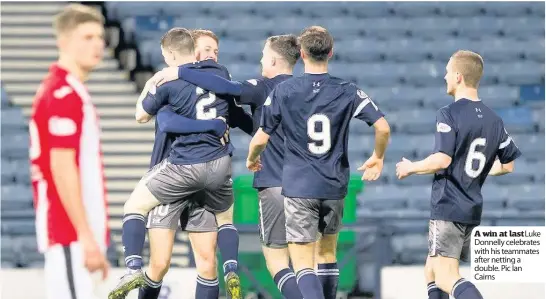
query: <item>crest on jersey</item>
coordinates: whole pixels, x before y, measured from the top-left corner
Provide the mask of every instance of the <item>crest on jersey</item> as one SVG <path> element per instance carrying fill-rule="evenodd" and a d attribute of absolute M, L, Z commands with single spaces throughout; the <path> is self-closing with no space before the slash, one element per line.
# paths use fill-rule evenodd
<path fill-rule="evenodd" d="M 437 131 L 441 133 L 447 133 L 451 131 L 451 127 L 448 125 L 444 123 L 439 122 L 438 124 L 437 122 Z"/>
<path fill-rule="evenodd" d="M 258 83 L 256 79 L 249 79 L 251 80 L 248 80 L 246 81 L 254 86 L 257 86 L 257 82 Z"/>
<path fill-rule="evenodd" d="M 55 90 L 53 94 L 56 99 L 61 99 L 65 97 L 69 94 L 73 92 L 73 90 L 71 87 L 67 86 L 63 86 L 56 90 Z"/>
<path fill-rule="evenodd" d="M 357 94 L 360 98 L 365 99 L 370 97 L 366 94 L 366 93 L 359 89 L 357 90 Z"/>
<path fill-rule="evenodd" d="M 76 133 L 77 129 L 76 123 L 71 119 L 69 118 L 58 117 L 54 116 L 49 119 L 48 124 L 48 129 L 51 134 L 55 136 L 65 137 L 66 136 L 70 136 Z"/>
<path fill-rule="evenodd" d="M 264 106 L 270 106 L 272 101 L 271 97 L 269 95 L 264 103 Z"/>

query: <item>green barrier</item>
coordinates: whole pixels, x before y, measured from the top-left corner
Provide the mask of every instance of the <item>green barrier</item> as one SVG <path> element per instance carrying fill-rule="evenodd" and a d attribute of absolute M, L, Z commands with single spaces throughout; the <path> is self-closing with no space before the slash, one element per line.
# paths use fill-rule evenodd
<path fill-rule="evenodd" d="M 233 186 L 235 198 L 234 209 L 234 224 L 253 224 L 257 225 L 259 222 L 259 207 L 257 191 L 252 187 L 253 175 L 246 175 L 235 178 Z M 267 269 L 263 256 L 261 252 L 254 253 L 240 253 L 239 258 L 242 265 L 245 265 L 260 283 L 264 289 L 268 291 L 274 298 L 282 298 L 273 281 Z M 345 197 L 343 224 L 351 224 L 356 222 L 356 217 L 357 195 L 364 191 L 364 184 L 361 180 L 361 175 L 355 174 L 350 177 L 347 196 Z M 356 282 L 357 276 L 357 271 L 356 256 L 351 256 L 340 271 L 339 291 L 350 291 Z M 340 262 L 354 245 L 356 237 L 353 231 L 345 230 L 339 233 L 337 258 Z M 248 277 L 241 273 L 241 281 L 243 290 L 245 294 L 258 291 L 252 285 Z M 220 264 L 219 266 L 219 273 L 223 273 Z M 223 281 L 221 280 L 221 287 L 223 290 Z"/>

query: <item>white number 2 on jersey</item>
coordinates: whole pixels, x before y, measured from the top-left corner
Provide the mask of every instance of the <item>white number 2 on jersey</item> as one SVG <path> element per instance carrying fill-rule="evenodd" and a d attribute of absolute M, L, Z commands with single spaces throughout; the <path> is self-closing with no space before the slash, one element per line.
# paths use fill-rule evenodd
<path fill-rule="evenodd" d="M 475 178 L 479 176 L 483 170 L 486 162 L 486 158 L 484 154 L 476 149 L 478 145 L 482 147 L 486 145 L 486 138 L 477 138 L 472 141 L 470 145 L 468 154 L 466 159 L 464 168 L 467 175 L 472 178 Z M 473 163 L 474 159 L 478 161 L 478 168 L 473 170 Z"/>
<path fill-rule="evenodd" d="M 205 111 L 205 107 L 213 104 L 216 100 L 216 95 L 212 92 L 208 92 L 205 96 L 206 91 L 201 88 L 197 86 L 196 92 L 198 96 L 203 95 L 203 96 L 199 98 L 196 104 L 196 119 L 203 120 L 215 119 L 217 116 L 217 108 L 209 108 L 208 111 Z"/>
<path fill-rule="evenodd" d="M 331 128 L 330 121 L 326 115 L 322 114 L 314 114 L 308 119 L 307 124 L 307 131 L 308 135 L 313 141 L 308 144 L 309 151 L 314 154 L 325 154 L 330 150 L 331 146 Z M 322 131 L 317 133 L 316 129 L 316 123 L 321 123 Z M 322 142 L 322 145 L 317 145 L 318 142 Z"/>

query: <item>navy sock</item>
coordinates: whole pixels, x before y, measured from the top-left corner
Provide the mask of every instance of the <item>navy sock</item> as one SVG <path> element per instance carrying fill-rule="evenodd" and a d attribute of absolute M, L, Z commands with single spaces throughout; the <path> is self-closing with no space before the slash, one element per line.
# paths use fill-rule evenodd
<path fill-rule="evenodd" d="M 139 294 L 138 299 L 158 299 L 160 294 L 162 281 L 156 282 L 152 280 L 148 277 L 146 273 L 145 273 L 144 277 L 147 285 L 139 290 Z"/>
<path fill-rule="evenodd" d="M 224 262 L 223 266 L 224 274 L 226 274 L 229 272 L 237 272 L 238 262 L 238 258 L 239 236 L 237 229 L 231 224 L 226 224 L 219 227 L 217 239 L 218 241 L 218 246 L 221 253 L 222 258 Z"/>
<path fill-rule="evenodd" d="M 339 279 L 339 271 L 337 263 L 328 263 L 324 264 L 318 264 L 318 268 L 317 275 L 322 285 L 325 299 L 335 299 L 337 294 L 338 285 Z"/>
<path fill-rule="evenodd" d="M 278 272 L 274 277 L 274 281 L 277 286 L 279 290 L 286 299 L 304 299 L 299 289 L 296 281 L 296 277 L 292 270 L 288 268 L 285 268 Z"/>
<path fill-rule="evenodd" d="M 457 281 L 454 285 L 452 292 L 453 297 L 456 299 L 483 299 L 482 295 L 481 294 L 477 289 L 474 284 L 462 278 L 461 279 Z"/>
<path fill-rule="evenodd" d="M 196 288 L 195 297 L 197 299 L 218 299 L 219 295 L 219 284 L 218 279 L 211 280 L 205 279 L 199 276 L 197 278 L 197 284 Z"/>
<path fill-rule="evenodd" d="M 300 270 L 297 274 L 297 283 L 302 295 L 306 299 L 325 299 L 321 283 L 315 273 L 312 269 L 307 268 Z"/>
<path fill-rule="evenodd" d="M 146 229 L 144 216 L 139 214 L 126 214 L 123 219 L 122 232 L 122 241 L 124 249 L 125 263 L 128 268 L 134 270 L 141 269 L 142 265 L 142 253 L 145 241 Z"/>
<path fill-rule="evenodd" d="M 435 282 L 431 282 L 427 285 L 428 299 L 449 299 L 449 294 L 446 293 L 436 286 Z"/>

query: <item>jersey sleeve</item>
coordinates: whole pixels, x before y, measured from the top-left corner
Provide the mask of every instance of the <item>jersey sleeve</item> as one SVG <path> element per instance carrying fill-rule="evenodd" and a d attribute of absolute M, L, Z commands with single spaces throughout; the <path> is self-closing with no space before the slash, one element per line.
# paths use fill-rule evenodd
<path fill-rule="evenodd" d="M 239 96 L 241 93 L 241 83 L 234 81 L 227 80 L 219 76 L 209 73 L 200 71 L 190 68 L 180 66 L 178 74 L 180 79 L 184 80 L 190 83 L 200 87 L 218 94 L 227 94 L 235 96 Z"/>
<path fill-rule="evenodd" d="M 379 119 L 384 116 L 384 115 L 375 104 L 368 95 L 361 90 L 357 88 L 356 93 L 354 98 L 353 117 L 366 122 L 370 127 Z"/>
<path fill-rule="evenodd" d="M 505 128 L 503 128 L 501 142 L 497 151 L 497 155 L 499 160 L 502 164 L 506 164 L 511 162 L 518 158 L 521 154 L 520 150 L 516 145 L 514 141 L 511 137 L 507 132 Z"/>
<path fill-rule="evenodd" d="M 456 127 L 453 119 L 449 112 L 444 109 L 437 111 L 436 120 L 435 145 L 433 153 L 441 152 L 451 157 L 453 157 L 455 151 L 456 143 Z"/>
<path fill-rule="evenodd" d="M 267 89 L 263 80 L 257 79 L 252 79 L 245 81 L 241 82 L 241 94 L 238 100 L 238 103 L 252 106 L 256 107 L 262 105 L 267 96 Z"/>
<path fill-rule="evenodd" d="M 156 115 L 161 108 L 169 103 L 169 89 L 168 83 L 158 87 L 152 86 L 146 96 L 142 102 L 143 109 L 150 115 Z"/>
<path fill-rule="evenodd" d="M 280 92 L 278 87 L 276 87 L 267 98 L 265 102 L 263 107 L 261 121 L 260 126 L 264 132 L 270 135 L 274 132 L 279 125 L 282 119 L 281 111 L 282 99 Z"/>
<path fill-rule="evenodd" d="M 55 148 L 78 149 L 80 145 L 80 141 L 82 129 L 83 115 L 83 103 L 81 99 L 74 90 L 68 93 L 71 88 L 65 85 L 53 93 L 47 112 L 47 126 L 48 138 L 51 148 Z M 65 90 L 64 94 L 61 90 Z M 59 98 L 60 95 L 64 97 Z"/>

